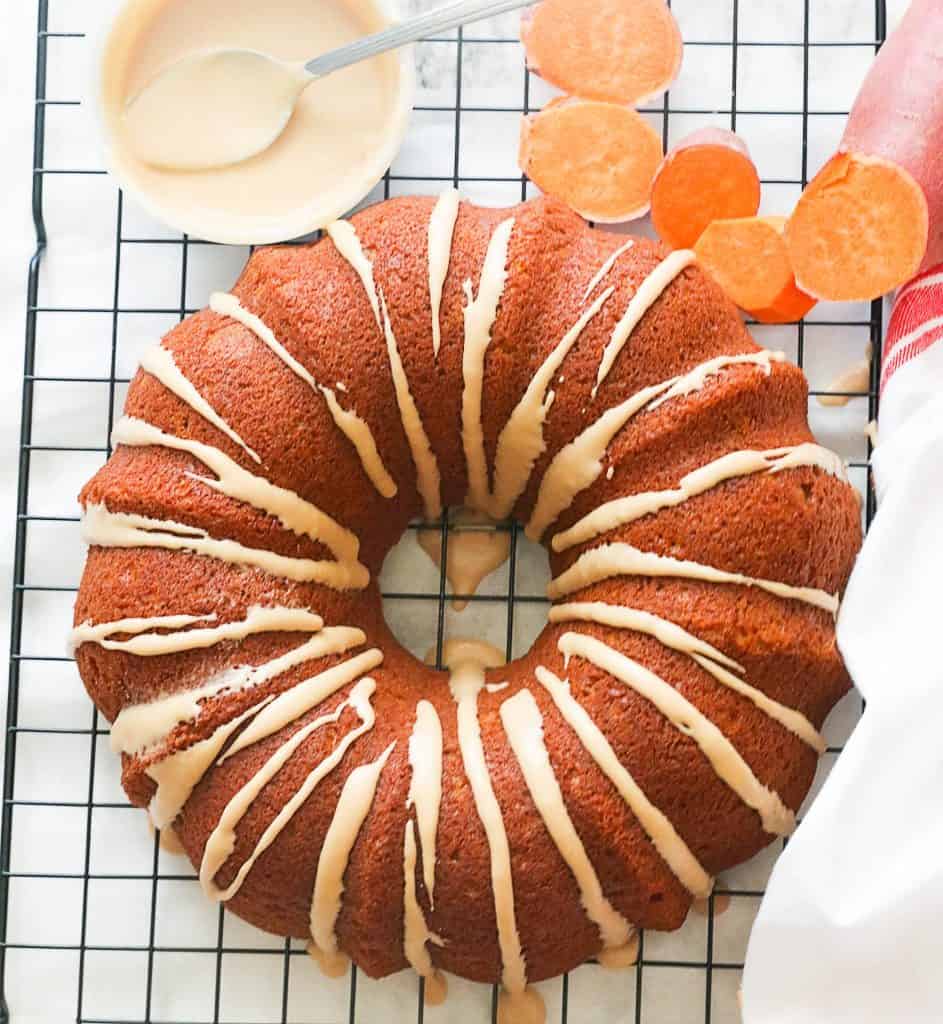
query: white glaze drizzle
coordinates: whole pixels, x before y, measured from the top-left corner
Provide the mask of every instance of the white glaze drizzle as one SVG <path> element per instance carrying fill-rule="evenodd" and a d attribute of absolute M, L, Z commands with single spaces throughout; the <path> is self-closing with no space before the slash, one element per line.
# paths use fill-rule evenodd
<path fill-rule="evenodd" d="M 382 497 L 390 499 L 398 493 L 397 485 L 384 466 L 371 430 L 364 420 L 351 410 L 342 409 L 332 389 L 322 387 L 322 391 L 329 410 L 335 423 L 350 441 L 356 450 L 366 475 Z"/>
<path fill-rule="evenodd" d="M 854 362 L 837 375 L 827 386 L 824 393 L 818 395 L 817 399 L 819 404 L 826 407 L 841 407 L 847 405 L 852 397 L 857 397 L 859 392 L 861 397 L 866 397 L 870 382 L 871 370 L 871 357 L 869 352 L 867 358 Z"/>
<path fill-rule="evenodd" d="M 261 458 L 217 412 L 183 373 L 178 366 L 171 351 L 158 344 L 146 350 L 140 358 L 140 367 L 152 376 L 245 451 L 253 461 L 260 464 Z"/>
<path fill-rule="evenodd" d="M 220 763 L 248 747 L 278 732 L 309 710 L 330 697 L 339 689 L 383 662 L 383 652 L 377 648 L 370 648 L 299 683 L 280 694 L 263 710 L 254 719 L 227 750 Z"/>
<path fill-rule="evenodd" d="M 548 692 L 564 719 L 575 732 L 586 750 L 619 793 L 649 838 L 658 853 L 681 884 L 693 895 L 702 897 L 710 894 L 712 881 L 664 813 L 654 806 L 619 759 L 604 735 L 585 710 L 572 695 L 568 683 L 561 680 L 543 666 L 538 666 L 535 671 L 536 679 Z"/>
<path fill-rule="evenodd" d="M 788 834 L 795 826 L 794 813 L 785 805 L 777 794 L 761 784 L 747 763 L 718 727 L 668 683 L 645 667 L 591 636 L 567 632 L 560 637 L 557 648 L 564 654 L 565 664 L 572 655 L 587 660 L 623 683 L 654 705 L 676 729 L 693 740 L 710 763 L 718 777 L 748 806 L 757 812 L 765 831 L 774 835 Z"/>
<path fill-rule="evenodd" d="M 328 627 L 298 646 L 258 666 L 240 666 L 227 669 L 201 686 L 167 694 L 145 703 L 125 706 L 111 726 L 111 746 L 114 751 L 133 755 L 148 750 L 163 741 L 177 725 L 196 720 L 201 712 L 201 701 L 224 692 L 233 693 L 254 689 L 305 662 L 344 652 L 365 642 L 364 632 L 350 627 Z"/>
<path fill-rule="evenodd" d="M 426 999 L 434 1005 L 445 982 L 440 973 L 435 970 L 427 945 L 430 941 L 438 946 L 444 945 L 443 939 L 429 929 L 416 894 L 416 879 L 417 849 L 413 821 L 407 817 L 404 835 L 404 954 L 411 968 L 433 986 L 433 999 Z"/>
<path fill-rule="evenodd" d="M 671 383 L 671 387 L 653 401 L 650 407 L 652 411 L 671 399 L 686 396 L 702 388 L 708 379 L 728 367 L 734 365 L 758 365 L 767 377 L 772 373 L 772 362 L 785 362 L 785 355 L 782 351 L 761 350 L 735 355 L 720 355 L 700 364 L 690 371 L 676 378 Z"/>
<path fill-rule="evenodd" d="M 538 990 L 529 986 L 520 991 L 501 990 L 498 994 L 496 1024 L 545 1024 L 546 1018 L 546 1008 L 542 997 Z"/>
<path fill-rule="evenodd" d="M 109 641 L 106 637 L 119 633 L 140 634 L 153 629 L 178 630 L 182 633 L 187 631 L 183 628 L 198 622 L 215 621 L 217 617 L 215 613 L 199 615 L 180 614 L 146 617 L 130 617 L 94 624 L 87 620 L 72 629 L 67 642 L 67 648 L 71 653 L 85 642 L 93 642 L 107 649 L 129 649 L 128 645 L 132 641 Z M 176 643 L 177 632 L 169 634 L 151 634 L 148 639 L 155 637 L 163 639 L 170 638 Z"/>
<path fill-rule="evenodd" d="M 210 308 L 241 323 L 261 341 L 297 376 L 324 397 L 334 422 L 356 450 L 366 475 L 381 496 L 391 499 L 397 492 L 397 485 L 384 466 L 374 438 L 368 424 L 354 412 L 341 407 L 332 389 L 319 383 L 307 369 L 288 352 L 261 318 L 247 310 L 236 296 L 228 293 L 214 292 L 210 299 Z M 338 389 L 343 390 L 338 383 Z"/>
<path fill-rule="evenodd" d="M 838 608 L 838 596 L 817 588 L 793 586 L 785 583 L 747 576 L 740 573 L 722 570 L 702 563 L 674 558 L 640 550 L 627 543 L 618 542 L 605 545 L 583 552 L 570 567 L 552 581 L 548 588 L 548 596 L 555 599 L 604 579 L 621 575 L 634 575 L 684 578 L 717 583 L 728 583 L 758 588 L 785 599 L 797 600 L 836 615 Z"/>
<path fill-rule="evenodd" d="M 177 856 L 186 856 L 186 851 L 179 836 L 175 830 L 169 826 L 162 830 L 156 830 L 148 817 L 147 822 L 148 832 L 152 837 L 156 835 L 158 844 L 162 851 L 170 855 Z"/>
<path fill-rule="evenodd" d="M 636 240 L 630 239 L 613 251 L 606 259 L 592 278 L 586 288 L 582 301 L 585 303 L 595 289 L 608 274 L 619 257 L 634 246 Z"/>
<path fill-rule="evenodd" d="M 375 282 L 372 263 L 364 251 L 354 226 L 349 221 L 337 220 L 327 225 L 326 231 L 339 253 L 350 265 L 360 279 L 377 324 L 381 327 L 381 318 L 378 291 Z"/>
<path fill-rule="evenodd" d="M 350 962 L 348 956 L 337 949 L 332 954 L 327 954 L 320 950 L 313 942 L 309 941 L 306 946 L 306 951 L 309 956 L 317 965 L 324 976 L 330 978 L 337 978 L 343 976 L 346 972 Z"/>
<path fill-rule="evenodd" d="M 436 839 L 442 791 L 442 770 L 443 744 L 441 724 L 433 705 L 428 700 L 419 700 L 416 709 L 416 717 L 408 746 L 408 759 L 411 770 L 411 778 L 406 804 L 407 809 L 415 807 L 417 828 L 422 852 L 423 878 L 430 905 L 434 909 L 434 887 L 436 856 Z M 407 821 L 407 832 L 411 827 Z"/>
<path fill-rule="evenodd" d="M 824 738 L 803 714 L 776 701 L 710 659 L 698 654 L 691 654 L 694 660 L 720 683 L 747 698 L 770 718 L 776 721 L 795 735 L 820 755 L 826 751 L 827 744 Z"/>
<path fill-rule="evenodd" d="M 441 974 L 435 970 L 427 946 L 428 941 L 443 946 L 443 940 L 429 929 L 417 897 L 415 880 L 417 860 L 416 830 L 419 834 L 423 863 L 423 879 L 430 905 L 434 908 L 434 886 L 436 855 L 436 838 L 442 789 L 442 730 L 438 716 L 431 702 L 422 700 L 417 703 L 415 723 L 408 744 L 408 759 L 411 770 L 411 779 L 406 804 L 407 810 L 415 806 L 416 820 L 407 817 L 404 835 L 404 955 L 417 974 L 426 979 L 425 999 L 432 1006 L 444 1000 L 446 984 Z"/>
<path fill-rule="evenodd" d="M 172 824 L 189 798 L 194 788 L 203 777 L 229 736 L 247 719 L 254 714 L 269 701 L 269 697 L 218 728 L 206 739 L 173 754 L 148 767 L 145 772 L 158 786 L 148 806 L 148 814 L 155 828 L 163 829 Z"/>
<path fill-rule="evenodd" d="M 378 326 L 383 334 L 388 356 L 394 390 L 405 434 L 409 445 L 417 476 L 416 486 L 422 500 L 425 514 L 428 519 L 436 519 L 441 511 L 440 476 L 436 460 L 410 389 L 388 313 L 384 296 L 376 286 L 372 263 L 365 253 L 353 225 L 345 221 L 334 221 L 325 228 L 338 251 L 359 277 Z"/>
<path fill-rule="evenodd" d="M 82 536 L 87 544 L 108 547 L 145 547 L 189 551 L 233 564 L 255 566 L 273 575 L 301 582 L 312 581 L 323 582 L 338 589 L 361 589 L 369 583 L 369 575 L 365 568 L 353 569 L 345 564 L 280 555 L 265 549 L 247 547 L 233 540 L 213 538 L 205 530 L 171 520 L 162 520 L 134 513 L 114 512 L 102 504 L 93 503 L 85 506 L 82 515 Z"/>
<path fill-rule="evenodd" d="M 491 643 L 480 639 L 457 636 L 451 636 L 443 643 L 441 660 L 444 667 L 451 669 L 469 661 L 484 670 L 502 667 L 507 661 L 504 651 Z M 435 647 L 428 652 L 431 656 L 429 663 L 434 664 Z"/>
<path fill-rule="evenodd" d="M 211 627 L 188 629 L 182 628 L 197 622 L 215 621 L 218 616 L 214 613 L 203 615 L 175 615 L 129 618 L 94 624 L 85 622 L 71 630 L 69 642 L 72 651 L 85 642 L 93 642 L 108 650 L 121 650 L 140 656 L 156 656 L 207 647 L 229 640 L 239 640 L 256 633 L 278 631 L 316 632 L 324 626 L 321 617 L 305 609 L 280 606 L 267 606 L 252 605 L 247 611 L 245 618 Z M 109 636 L 122 633 L 138 634 L 127 640 L 108 640 Z M 168 633 L 150 633 L 155 629 L 174 630 Z"/>
<path fill-rule="evenodd" d="M 359 541 L 355 534 L 341 525 L 330 516 L 294 492 L 250 473 L 218 449 L 197 441 L 168 434 L 156 427 L 136 418 L 123 417 L 115 427 L 112 437 L 113 443 L 134 446 L 158 445 L 185 452 L 206 465 L 218 478 L 213 479 L 196 474 L 188 474 L 210 488 L 272 516 L 297 535 L 307 537 L 326 546 L 338 560 L 337 566 L 346 570 L 351 579 L 368 575 L 367 569 L 358 562 Z"/>
<path fill-rule="evenodd" d="M 532 540 L 539 541 L 545 531 L 573 501 L 576 495 L 588 487 L 598 478 L 603 468 L 601 460 L 614 437 L 634 415 L 643 409 L 667 387 L 667 382 L 644 388 L 616 406 L 609 409 L 557 452 L 545 470 L 525 533 Z"/>
<path fill-rule="evenodd" d="M 453 594 L 452 606 L 461 611 L 468 603 L 467 596 L 475 594 L 480 583 L 507 560 L 511 545 L 511 531 L 506 528 L 495 528 L 499 525 L 484 514 L 463 507 L 449 511 L 449 522 L 452 527 L 447 540 L 446 575 Z M 419 528 L 415 535 L 418 544 L 437 567 L 441 568 L 443 542 L 441 526 Z M 490 526 L 490 529 L 469 529 L 468 526 Z"/>
<path fill-rule="evenodd" d="M 570 817 L 544 741 L 543 719 L 536 701 L 529 690 L 525 689 L 501 703 L 500 715 L 509 743 L 518 763 L 535 806 L 562 858 L 572 873 L 579 889 L 581 902 L 588 917 L 598 927 L 603 948 L 623 947 L 630 939 L 632 928 L 605 897 L 597 875 Z"/>
<path fill-rule="evenodd" d="M 329 955 L 338 952 L 335 928 L 340 911 L 343 892 L 343 879 L 352 849 L 373 802 L 381 774 L 389 756 L 395 746 L 395 742 L 389 745 L 376 761 L 355 768 L 346 779 L 321 849 L 314 888 L 310 916 L 312 940 L 321 951 Z"/>
<path fill-rule="evenodd" d="M 485 357 L 508 275 L 507 265 L 509 245 L 515 219 L 509 218 L 498 224 L 489 240 L 481 272 L 477 297 L 469 279 L 462 284 L 467 304 L 463 307 L 464 327 L 464 341 L 462 361 L 463 386 L 461 411 L 462 439 L 468 474 L 468 496 L 465 503 L 476 510 L 488 512 L 489 484 L 482 423 L 482 391 Z"/>
<path fill-rule="evenodd" d="M 551 607 L 549 614 L 549 622 L 585 621 L 638 632 L 653 637 L 666 647 L 689 656 L 720 683 L 747 698 L 768 716 L 783 726 L 820 754 L 825 750 L 825 740 L 803 714 L 774 700 L 739 677 L 745 673 L 743 666 L 673 622 L 642 610 L 598 602 L 578 602 Z"/>
<path fill-rule="evenodd" d="M 546 358 L 531 379 L 524 394 L 510 415 L 497 440 L 492 491 L 488 492 L 487 483 L 477 496 L 493 519 L 502 519 L 511 514 L 515 503 L 525 489 L 535 462 L 545 450 L 543 431 L 544 422 L 555 398 L 555 391 L 550 389 L 554 376 L 588 324 L 613 294 L 614 287 L 605 290 L 582 314 Z M 587 300 L 598 283 L 604 278 L 620 255 L 633 246 L 633 241 L 629 240 L 608 258 L 590 283 L 583 300 Z M 564 377 L 560 374 L 558 385 L 563 383 Z"/>
<path fill-rule="evenodd" d="M 450 688 L 457 705 L 458 741 L 465 773 L 469 783 L 478 816 L 484 829 L 489 846 L 491 877 L 499 946 L 502 960 L 502 983 L 509 993 L 523 993 L 527 986 L 526 966 L 516 921 L 509 843 L 501 810 L 494 792 L 484 752 L 478 716 L 478 695 L 484 684 L 484 670 L 473 661 L 455 661 L 451 667 Z"/>
<path fill-rule="evenodd" d="M 503 519 L 510 515 L 516 502 L 526 487 L 536 461 L 546 448 L 543 433 L 544 422 L 555 398 L 555 391 L 549 390 L 554 375 L 588 324 L 611 296 L 614 289 L 608 287 L 583 313 L 548 356 L 532 377 L 524 394 L 512 412 L 498 437 L 494 466 L 494 492 L 486 496 L 489 514 L 496 519 Z"/>
<path fill-rule="evenodd" d="M 692 250 L 675 250 L 657 265 L 636 289 L 622 317 L 616 325 L 602 355 L 592 393 L 594 397 L 638 323 L 679 274 L 697 258 Z"/>
<path fill-rule="evenodd" d="M 622 970 L 633 966 L 637 963 L 640 946 L 638 933 L 633 931 L 627 942 L 621 946 L 602 950 L 595 955 L 599 965 L 608 970 Z"/>
<path fill-rule="evenodd" d="M 711 905 L 713 905 L 713 914 L 715 919 L 726 912 L 730 908 L 731 898 L 729 894 L 716 887 L 711 898 L 694 900 L 691 905 L 690 912 L 707 918 L 711 912 Z M 723 880 L 718 877 L 718 885 L 723 885 Z"/>
<path fill-rule="evenodd" d="M 383 315 L 382 329 L 387 350 L 393 384 L 402 423 L 416 471 L 416 487 L 422 501 L 424 513 L 427 519 L 437 519 L 442 511 L 440 492 L 441 482 L 437 461 L 417 407 L 412 395 L 393 331 L 385 299 L 381 294 L 380 298 Z"/>
<path fill-rule="evenodd" d="M 753 353 L 714 357 L 684 374 L 642 389 L 618 405 L 610 408 L 566 445 L 559 450 L 547 468 L 541 481 L 536 502 L 525 532 L 530 539 L 539 540 L 548 527 L 568 508 L 577 495 L 596 480 L 603 470 L 602 459 L 611 441 L 631 418 L 643 410 L 650 411 L 669 398 L 688 394 L 701 388 L 709 378 L 728 366 L 747 363 L 760 366 L 768 375 L 771 371 L 771 361 L 783 361 L 783 353 L 763 350 Z"/>
<path fill-rule="evenodd" d="M 355 685 L 347 698 L 332 712 L 320 716 L 292 734 L 228 802 L 205 846 L 199 872 L 200 881 L 206 896 L 219 901 L 228 901 L 236 894 L 259 857 L 273 843 L 323 779 L 339 764 L 345 752 L 361 736 L 374 727 L 375 715 L 370 699 L 375 690 L 375 681 L 365 678 Z M 347 707 L 354 708 L 361 723 L 345 735 L 329 754 L 308 773 L 302 784 L 282 807 L 263 832 L 252 851 L 240 867 L 231 883 L 224 890 L 214 884 L 215 876 L 229 858 L 235 847 L 237 826 L 264 788 L 284 766 L 305 740 L 324 725 L 337 723 Z M 309 697 L 299 715 L 313 708 L 324 698 L 319 693 Z"/>
<path fill-rule="evenodd" d="M 642 633 L 652 637 L 670 649 L 693 656 L 697 654 L 740 672 L 744 671 L 742 666 L 708 643 L 691 634 L 675 623 L 643 610 L 600 602 L 574 602 L 552 606 L 548 614 L 548 621 L 555 623 L 574 621 L 586 621 Z"/>
<path fill-rule="evenodd" d="M 454 229 L 459 209 L 460 195 L 457 189 L 449 189 L 442 192 L 438 198 L 430 216 L 427 241 L 428 255 L 433 354 L 437 358 L 441 342 L 440 308 L 443 287 L 450 261 Z"/>
<path fill-rule="evenodd" d="M 718 486 L 728 480 L 761 472 L 776 473 L 786 469 L 804 466 L 815 466 L 841 479 L 847 479 L 843 462 L 835 453 L 816 444 L 808 443 L 768 450 L 738 450 L 713 460 L 682 477 L 677 488 L 639 493 L 618 498 L 602 504 L 579 520 L 570 528 L 552 537 L 552 549 L 559 552 L 662 509 L 679 505 Z"/>
<path fill-rule="evenodd" d="M 194 474 L 190 475 L 223 494 L 250 505 L 278 519 L 283 526 L 300 536 L 304 535 L 325 545 L 339 559 L 356 560 L 360 543 L 353 532 L 343 527 L 331 517 L 294 492 L 274 484 L 264 478 L 250 473 L 218 449 L 193 439 L 178 437 L 142 420 L 131 417 L 122 417 L 113 430 L 111 442 L 128 446 L 163 446 L 192 455 L 216 474 L 218 479 L 214 480 Z"/>

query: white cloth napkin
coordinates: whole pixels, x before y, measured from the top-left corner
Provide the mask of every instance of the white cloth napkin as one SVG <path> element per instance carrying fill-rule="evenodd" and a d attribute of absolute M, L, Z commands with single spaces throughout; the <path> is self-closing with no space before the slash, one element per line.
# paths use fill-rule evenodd
<path fill-rule="evenodd" d="M 743 984 L 744 1024 L 914 1024 L 943 1021 L 943 966 L 940 962 L 943 909 L 943 598 L 943 319 L 943 268 L 939 267 L 901 292 L 889 330 L 877 447 L 871 463 L 880 507 L 857 563 L 839 615 L 838 642 L 853 679 L 867 701 L 866 710 L 820 794 L 776 866 L 750 939 Z M 909 357 L 889 373 L 895 351 Z M 898 316 L 909 299 L 908 318 Z"/>

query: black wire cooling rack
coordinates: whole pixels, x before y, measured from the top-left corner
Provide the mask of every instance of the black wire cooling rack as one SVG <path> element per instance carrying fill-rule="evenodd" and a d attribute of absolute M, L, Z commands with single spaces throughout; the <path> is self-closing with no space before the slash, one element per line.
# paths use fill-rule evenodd
<path fill-rule="evenodd" d="M 57 1021 L 73 1017 L 83 1024 L 203 1024 L 243 1020 L 223 992 L 230 957 L 265 956 L 278 966 L 278 993 L 264 1022 L 312 1020 L 293 996 L 300 972 L 309 970 L 302 944 L 278 941 L 263 947 L 227 940 L 228 917 L 219 908 L 212 941 L 177 946 L 161 938 L 159 887 L 193 883 L 194 873 L 170 871 L 155 839 L 148 868 L 99 870 L 93 855 L 93 826 L 127 804 L 98 796 L 102 772 L 118 770 L 108 756 L 105 723 L 92 709 L 85 725 L 34 724 L 24 705 L 35 670 L 63 663 L 69 686 L 81 687 L 60 646 L 36 650 L 29 635 L 27 604 L 35 595 L 69 595 L 76 587 L 60 582 L 36 582 L 30 577 L 29 551 L 44 542 L 43 527 L 77 523 L 71 494 L 61 495 L 62 514 L 34 513 L 31 496 L 38 486 L 48 487 L 52 471 L 43 456 L 106 458 L 110 451 L 109 436 L 128 378 L 119 374 L 119 323 L 125 316 L 165 314 L 181 318 L 188 313 L 188 273 L 203 242 L 186 237 L 142 237 L 127 227 L 127 200 L 116 190 L 112 302 L 108 304 L 44 305 L 40 269 L 47 244 L 43 195 L 49 178 L 105 173 L 96 169 L 46 165 L 47 115 L 51 109 L 78 106 L 81 100 L 46 94 L 60 48 L 87 46 L 84 31 L 50 31 L 50 0 L 38 0 L 35 118 L 32 206 L 37 245 L 29 265 L 12 609 L 12 626 L 0 849 L 0 1021 Z M 886 33 L 885 0 L 845 0 L 872 27 L 861 37 L 817 38 L 812 0 L 791 0 L 802 24 L 801 38 L 756 39 L 743 30 L 759 5 L 774 13 L 777 5 L 758 0 L 687 0 L 687 6 L 710 10 L 714 25 L 709 39 L 686 39 L 688 55 L 710 48 L 728 60 L 729 102 L 716 109 L 672 103 L 671 94 L 645 114 L 660 123 L 666 145 L 682 122 L 683 133 L 701 122 L 737 124 L 762 114 L 799 129 L 800 137 L 782 147 L 799 145 L 798 173 L 764 177 L 764 186 L 802 188 L 810 172 L 811 127 L 817 117 L 842 118 L 843 110 L 819 109 L 810 84 L 810 64 L 852 51 L 868 53 L 881 45 Z M 714 997 L 719 977 L 738 979 L 743 957 L 726 957 L 716 947 L 717 923 L 713 897 L 708 907 L 703 954 L 690 959 L 665 954 L 654 938 L 643 936 L 638 964 L 626 974 L 618 1019 L 637 1024 L 718 1023 L 737 1019 L 730 999 L 722 1010 Z M 425 43 L 454 50 L 454 92 L 449 102 L 419 102 L 416 119 L 432 119 L 451 136 L 451 168 L 432 174 L 387 173 L 374 198 L 453 185 L 470 190 L 499 185 L 508 201 L 531 194 L 531 185 L 522 176 L 463 174 L 463 130 L 472 115 L 518 115 L 538 105 L 533 78 L 524 70 L 521 106 L 479 105 L 463 94 L 463 69 L 495 47 L 517 46 L 513 34 L 476 34 L 474 28 Z M 37 352 L 45 318 L 99 315 L 111 329 L 107 375 L 50 376 Z M 103 402 L 105 431 L 99 445 L 73 445 L 67 418 L 53 443 L 33 443 L 37 391 L 61 385 L 96 385 Z M 824 315 L 788 328 L 787 349 L 806 368 L 814 346 L 824 344 L 822 332 L 853 331 L 871 340 L 872 356 L 869 391 L 852 396 L 867 399 L 868 420 L 876 418 L 883 308 L 878 301 L 856 316 Z M 177 251 L 180 263 L 179 301 L 169 308 L 122 304 L 122 266 L 140 245 L 162 245 Z M 362 1024 L 425 1019 L 482 1024 L 490 1018 L 486 1003 L 476 1017 L 457 1010 L 424 1011 L 421 983 L 414 983 L 408 1007 L 399 998 L 386 1006 L 364 996 L 366 980 L 353 968 L 331 1020 Z M 520 582 L 519 564 L 526 545 L 515 524 L 509 522 L 510 557 L 506 581 L 469 598 L 473 608 L 488 608 L 504 616 L 503 640 L 509 657 L 527 645 L 530 623 L 521 624 L 522 611 L 539 609 L 545 600 Z M 88 745 L 80 758 L 88 770 L 78 800 L 30 799 L 20 794 L 17 783 L 18 749 L 29 743 L 28 757 L 45 757 L 55 766 L 56 751 L 63 743 Z M 801 55 L 801 107 L 759 111 L 744 101 L 740 65 L 746 53 L 755 61 L 758 52 L 775 72 L 777 54 Z M 74 887 L 59 913 L 74 916 L 76 942 L 31 942 L 9 933 L 11 899 L 36 898 L 39 890 L 64 882 Z M 32 809 L 77 817 L 78 871 L 36 871 L 22 813 Z M 200 1018 L 174 1016 L 159 998 L 158 961 L 177 954 L 202 955 L 212 991 Z M 104 882 L 136 883 L 138 899 L 146 901 L 146 937 L 135 942 L 89 929 L 98 885 Z M 439 527 L 443 557 L 437 587 L 402 589 L 397 579 L 384 594 L 392 621 L 397 604 L 426 618 L 438 660 L 448 628 L 448 586 L 444 569 L 451 525 L 445 517 Z M 97 1010 L 96 992 L 116 977 L 92 968 L 102 954 L 134 954 L 139 1010 L 108 1015 Z M 49 983 L 59 1005 L 75 1007 L 65 1016 L 49 1014 L 7 996 L 29 959 L 52 956 Z M 551 1018 L 576 1024 L 615 1019 L 593 1013 L 593 985 L 582 984 L 578 1001 L 571 977 L 564 976 L 549 1001 Z M 697 1016 L 647 1001 L 655 971 L 676 977 L 697 975 Z M 848 462 L 864 495 L 864 518 L 870 525 L 875 498 L 866 483 L 870 442 L 861 442 L 862 454 Z M 730 896 L 759 902 L 763 887 L 729 887 Z M 59 955 L 69 958 L 70 970 L 57 973 Z M 491 992 L 490 1019 L 496 1020 L 496 993 Z M 81 2 L 68 12 L 73 21 L 85 7 Z M 813 397 L 826 382 L 813 380 Z M 832 757 L 842 750 L 839 742 L 828 750 Z"/>

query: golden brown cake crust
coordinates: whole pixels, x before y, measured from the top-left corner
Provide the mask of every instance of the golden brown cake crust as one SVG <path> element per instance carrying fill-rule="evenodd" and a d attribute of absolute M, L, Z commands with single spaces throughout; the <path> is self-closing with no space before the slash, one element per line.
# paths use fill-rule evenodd
<path fill-rule="evenodd" d="M 502 973 L 488 840 L 465 769 L 448 675 L 417 663 L 393 638 L 383 620 L 376 577 L 386 553 L 422 507 L 386 350 L 362 283 L 333 242 L 259 250 L 233 290 L 305 368 L 365 420 L 399 493 L 387 499 L 372 485 L 354 448 L 339 432 L 325 402 L 241 322 L 208 310 L 186 319 L 162 341 L 184 375 L 262 459 L 257 465 L 239 445 L 143 369 L 131 383 L 125 413 L 176 436 L 200 441 L 316 506 L 355 534 L 372 582 L 363 590 L 340 590 L 183 550 L 92 546 L 76 603 L 74 623 L 104 623 L 135 616 L 215 615 L 214 625 L 241 621 L 254 605 L 315 610 L 328 626 L 357 626 L 383 659 L 372 670 L 376 722 L 329 772 L 246 876 L 229 909 L 266 930 L 306 938 L 319 856 L 343 786 L 355 767 L 373 762 L 395 741 L 346 867 L 336 934 L 341 949 L 374 977 L 405 968 L 403 841 L 411 776 L 407 745 L 420 699 L 433 704 L 443 732 L 443 787 L 436 852 L 434 908 L 424 886 L 421 850 L 414 881 L 427 927 L 446 941 L 428 948 L 436 966 L 479 981 L 498 981 Z M 539 665 L 568 680 L 571 691 L 643 792 L 666 815 L 702 868 L 713 876 L 756 853 L 773 838 L 697 746 L 647 699 L 584 658 L 564 663 L 559 637 L 575 628 L 649 668 L 719 727 L 761 783 L 795 811 L 809 789 L 817 763 L 813 748 L 746 697 L 722 685 L 689 656 L 640 632 L 587 622 L 549 623 L 527 656 L 486 675 L 507 688 L 478 695 L 478 718 L 487 767 L 507 833 L 518 931 L 530 981 L 556 975 L 600 951 L 600 931 L 583 909 L 578 885 L 535 807 L 499 711 L 504 701 L 529 688 L 542 715 L 545 743 L 567 810 L 609 904 L 635 926 L 670 929 L 682 924 L 692 897 L 534 675 Z M 443 504 L 462 504 L 469 487 L 461 427 L 464 281 L 478 294 L 488 242 L 499 223 L 513 215 L 505 284 L 485 359 L 481 421 L 488 466 L 494 467 L 498 436 L 537 370 L 582 312 L 588 280 L 625 239 L 591 229 L 553 200 L 536 200 L 507 211 L 460 206 L 442 298 L 440 353 L 432 358 L 427 226 L 436 200 L 415 196 L 378 204 L 351 219 L 388 307 L 406 378 L 441 474 Z M 848 484 L 809 464 L 781 473 L 744 475 L 550 556 L 555 578 L 593 547 L 616 543 L 753 577 L 841 593 L 861 540 L 859 507 Z M 718 357 L 758 351 L 729 301 L 695 265 L 685 269 L 642 318 L 596 394 L 592 392 L 603 350 L 633 294 L 667 254 L 660 245 L 640 238 L 603 282 L 615 290 L 567 355 L 544 426 L 545 446 L 513 511 L 526 523 L 552 458 L 602 413 L 638 392 Z M 818 726 L 849 685 L 828 611 L 753 587 L 672 577 L 615 574 L 563 598 L 631 607 L 671 621 L 740 663 L 751 686 Z M 797 368 L 775 361 L 768 375 L 750 362 L 728 366 L 700 389 L 628 421 L 605 451 L 604 471 L 556 519 L 543 542 L 616 496 L 675 488 L 682 476 L 732 451 L 777 449 L 809 442 L 806 380 Z M 80 494 L 83 505 L 178 522 L 217 538 L 299 559 L 331 559 L 329 548 L 195 478 L 212 476 L 195 456 L 163 447 L 121 445 Z M 232 666 L 259 666 L 298 645 L 299 635 L 275 630 L 184 652 L 145 657 L 84 642 L 75 655 L 88 692 L 110 722 L 125 708 L 198 686 Z M 225 806 L 289 737 L 349 698 L 350 683 L 282 729 L 205 771 L 173 826 L 196 866 Z M 266 696 L 279 694 L 350 656 L 342 652 L 294 667 L 255 690 L 209 696 L 197 718 L 177 725 L 156 748 L 124 758 L 123 782 L 132 801 L 145 806 L 156 789 L 147 769 L 200 741 Z M 313 731 L 248 808 L 215 884 L 227 886 L 285 803 L 358 720 L 349 707 L 336 722 Z"/>

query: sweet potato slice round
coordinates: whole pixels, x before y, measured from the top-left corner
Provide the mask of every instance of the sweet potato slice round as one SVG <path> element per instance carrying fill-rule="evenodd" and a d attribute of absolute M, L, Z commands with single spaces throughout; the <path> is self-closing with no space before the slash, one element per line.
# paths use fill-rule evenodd
<path fill-rule="evenodd" d="M 585 218 L 604 223 L 616 223 L 643 216 L 649 209 L 652 179 L 663 155 L 660 135 L 634 110 L 621 105 L 563 97 L 553 101 L 538 113 L 525 117 L 522 122 L 519 158 L 520 168 L 546 193 L 560 199 Z"/>
<path fill-rule="evenodd" d="M 712 221 L 755 216 L 760 204 L 760 180 L 745 143 L 732 132 L 718 128 L 706 128 L 693 133 L 674 146 L 659 167 L 653 182 L 651 204 L 652 222 L 660 237 L 673 248 L 691 248 Z"/>
<path fill-rule="evenodd" d="M 682 59 L 683 45 L 678 25 L 664 0 L 544 0 L 522 16 L 521 35 L 528 67 L 548 82 L 566 92 L 579 97 L 633 105 L 638 105 L 666 90 L 677 77 Z"/>
<path fill-rule="evenodd" d="M 815 305 L 815 300 L 801 291 L 796 285 L 783 236 L 784 217 L 750 217 L 715 221 L 701 234 L 694 248 L 700 265 L 710 273 L 735 303 L 763 323 L 784 323 L 800 319 Z"/>
<path fill-rule="evenodd" d="M 883 158 L 840 152 L 831 158 L 805 189 L 786 227 L 786 243 L 799 287 L 816 298 L 837 301 L 862 301 L 874 299 L 898 287 L 916 273 L 926 253 L 928 234 L 928 204 L 922 189 L 906 169 Z"/>

